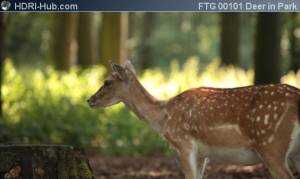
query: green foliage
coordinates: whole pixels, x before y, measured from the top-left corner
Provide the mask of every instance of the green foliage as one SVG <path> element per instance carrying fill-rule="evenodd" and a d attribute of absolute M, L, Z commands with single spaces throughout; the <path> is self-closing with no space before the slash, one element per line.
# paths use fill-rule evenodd
<path fill-rule="evenodd" d="M 149 63 L 150 67 L 159 66 L 165 69 L 167 68 L 172 60 L 176 60 L 183 64 L 186 58 L 194 55 L 199 56 L 204 64 L 209 63 L 209 60 L 218 56 L 219 36 L 219 29 L 218 14 L 202 13 L 204 14 L 182 13 L 156 13 L 156 18 L 155 25 L 153 29 L 153 33 L 151 37 L 148 41 L 144 41 L 145 39 L 140 39 L 141 23 L 144 20 L 138 15 L 135 17 L 136 25 L 132 27 L 134 34 L 131 40 L 136 41 L 136 50 L 133 50 L 133 59 L 139 59 L 139 56 L 134 52 L 139 52 L 139 50 L 144 44 L 148 44 L 151 49 L 151 56 L 153 59 Z"/>
<path fill-rule="evenodd" d="M 0 123 L 0 142 L 51 143 L 78 145 L 99 147 L 100 152 L 108 154 L 142 154 L 169 153 L 168 145 L 152 130 L 121 104 L 105 109 L 90 109 L 86 103 L 86 99 L 95 92 L 102 83 L 104 76 L 105 69 L 99 66 L 82 71 L 78 68 L 74 68 L 69 72 L 57 72 L 51 68 L 47 68 L 43 71 L 26 69 L 22 71 L 17 71 L 10 61 L 6 61 L 5 66 L 5 76 L 3 90 L 4 104 L 4 116 Z M 252 84 L 253 78 L 253 70 L 245 71 L 234 67 L 220 68 L 218 60 L 214 60 L 202 73 L 198 72 L 198 64 L 199 60 L 195 57 L 191 57 L 180 70 L 178 62 L 172 62 L 170 68 L 170 75 L 165 75 L 160 69 L 148 69 L 139 77 L 143 85 L 155 96 L 161 98 L 168 98 L 189 88 L 203 86 L 226 87 L 242 86 Z M 298 86 L 300 82 L 294 73 L 290 73 L 281 79 L 285 82 Z"/>
<path fill-rule="evenodd" d="M 78 145 L 99 147 L 101 152 L 115 154 L 147 154 L 166 151 L 166 144 L 152 130 L 148 128 L 131 113 L 120 104 L 107 109 L 92 109 L 86 104 L 86 99 L 95 92 L 102 82 L 105 71 L 103 67 L 95 67 L 84 71 L 74 68 L 68 73 L 54 71 L 52 68 L 48 68 L 44 71 L 38 70 L 24 70 L 18 73 L 10 61 L 5 63 L 5 77 L 3 89 L 4 102 L 3 107 L 5 112 L 0 124 L 0 142 L 48 143 Z"/>
<path fill-rule="evenodd" d="M 8 17 L 6 33 L 6 44 L 8 56 L 9 56 L 14 60 L 15 64 L 19 65 L 19 64 L 42 65 L 47 63 L 47 56 L 49 33 L 49 14 L 43 13 L 32 13 L 25 12 L 19 13 L 9 14 Z"/>

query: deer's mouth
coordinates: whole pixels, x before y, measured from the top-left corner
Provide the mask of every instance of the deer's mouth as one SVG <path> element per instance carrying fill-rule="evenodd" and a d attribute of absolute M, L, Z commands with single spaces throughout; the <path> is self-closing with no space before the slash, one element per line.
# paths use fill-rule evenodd
<path fill-rule="evenodd" d="M 99 106 L 99 103 L 96 101 L 91 101 L 90 99 L 87 101 L 89 105 L 91 108 L 95 108 Z"/>
<path fill-rule="evenodd" d="M 115 100 L 111 100 L 107 101 L 99 100 L 100 99 L 96 100 L 95 99 L 93 100 L 90 99 L 86 101 L 88 102 L 88 103 L 91 108 L 96 108 L 101 107 L 103 108 L 111 106 L 120 102 L 120 100 L 116 100 L 115 98 Z"/>
<path fill-rule="evenodd" d="M 101 108 L 110 106 L 111 105 L 106 105 L 99 101 L 95 101 L 97 102 L 89 102 L 89 106 L 92 108 Z"/>
<path fill-rule="evenodd" d="M 93 108 L 96 108 L 97 107 L 97 103 L 89 103 L 89 106 Z"/>

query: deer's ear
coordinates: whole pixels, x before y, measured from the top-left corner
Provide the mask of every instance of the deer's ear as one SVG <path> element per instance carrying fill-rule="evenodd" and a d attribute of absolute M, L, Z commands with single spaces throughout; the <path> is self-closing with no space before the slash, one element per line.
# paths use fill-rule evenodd
<path fill-rule="evenodd" d="M 127 60 L 125 64 L 125 66 L 127 69 L 135 74 L 136 74 L 134 67 L 131 62 L 130 60 Z"/>
<path fill-rule="evenodd" d="M 126 72 L 125 68 L 124 68 L 120 65 L 112 63 L 112 66 L 111 64 L 113 71 L 115 71 L 117 73 L 118 77 L 122 80 L 127 80 L 128 78 L 128 76 Z"/>

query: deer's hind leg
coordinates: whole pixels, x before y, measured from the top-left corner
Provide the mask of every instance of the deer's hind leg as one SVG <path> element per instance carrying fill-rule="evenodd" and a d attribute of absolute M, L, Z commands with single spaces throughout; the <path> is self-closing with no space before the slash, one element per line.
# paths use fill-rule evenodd
<path fill-rule="evenodd" d="M 279 156 L 274 153 L 260 152 L 258 150 L 258 154 L 261 158 L 263 162 L 268 169 L 272 176 L 276 179 L 294 179 L 294 177 L 289 167 L 286 158 L 285 160 L 285 156 Z M 274 150 L 276 150 L 275 148 Z"/>
<path fill-rule="evenodd" d="M 298 172 L 296 173 L 300 174 L 300 126 L 298 122 L 295 125 L 295 126 L 292 133 L 290 148 L 288 156 L 289 167 L 290 166 L 293 172 Z"/>
<path fill-rule="evenodd" d="M 289 139 L 285 136 L 287 138 L 280 138 L 283 136 L 279 136 L 275 134 L 274 134 L 264 140 L 268 140 L 261 143 L 255 147 L 257 154 L 261 159 L 271 174 L 275 179 L 294 179 L 294 177 L 290 169 L 289 164 L 289 148 L 290 144 Z"/>
<path fill-rule="evenodd" d="M 279 118 L 273 119 L 274 121 L 273 127 L 263 134 L 260 130 L 264 129 L 263 125 L 257 124 L 256 129 L 258 130 L 256 134 L 255 141 L 255 145 L 253 146 L 256 151 L 258 156 L 259 156 L 274 178 L 279 179 L 294 179 L 294 177 L 289 166 L 289 157 L 291 150 L 292 143 L 294 135 L 295 127 L 297 127 L 298 121 L 298 114 L 297 110 L 296 105 L 287 105 L 284 111 Z"/>

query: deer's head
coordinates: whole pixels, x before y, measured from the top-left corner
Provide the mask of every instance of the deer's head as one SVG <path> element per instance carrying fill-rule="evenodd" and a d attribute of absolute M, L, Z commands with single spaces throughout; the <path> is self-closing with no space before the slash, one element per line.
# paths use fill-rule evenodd
<path fill-rule="evenodd" d="M 123 99 L 130 95 L 130 89 L 129 87 L 133 79 L 135 79 L 135 74 L 134 69 L 132 65 L 128 60 L 124 66 L 123 66 L 116 64 L 112 64 L 113 73 L 105 79 L 104 83 L 103 84 L 98 91 L 87 100 L 88 104 L 92 107 L 96 108 L 97 107 L 106 107 L 119 103 Z"/>

